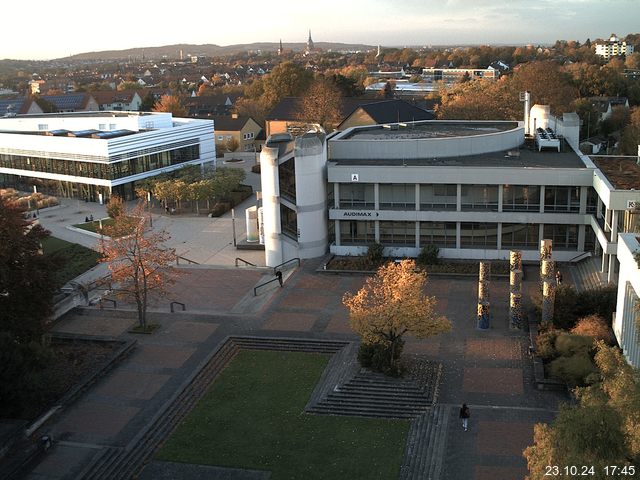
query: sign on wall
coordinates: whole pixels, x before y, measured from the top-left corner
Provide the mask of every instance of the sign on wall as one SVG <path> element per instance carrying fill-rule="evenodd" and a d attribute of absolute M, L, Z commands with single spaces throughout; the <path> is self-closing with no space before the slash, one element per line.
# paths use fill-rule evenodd
<path fill-rule="evenodd" d="M 343 213 L 343 217 L 378 217 L 379 213 L 378 212 L 370 211 L 346 211 L 344 212 Z"/>
<path fill-rule="evenodd" d="M 354 182 L 358 182 L 359 180 L 359 174 L 355 173 L 352 173 L 351 176 L 351 181 Z"/>
<path fill-rule="evenodd" d="M 627 200 L 627 209 L 640 209 L 640 201 Z"/>

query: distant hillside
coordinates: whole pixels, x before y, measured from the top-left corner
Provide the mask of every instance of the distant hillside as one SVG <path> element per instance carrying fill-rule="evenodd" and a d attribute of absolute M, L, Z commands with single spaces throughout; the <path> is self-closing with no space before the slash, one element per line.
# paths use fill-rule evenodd
<path fill-rule="evenodd" d="M 181 49 L 184 56 L 190 55 L 219 56 L 231 55 L 243 52 L 260 50 L 265 51 L 277 51 L 279 44 L 275 42 L 259 42 L 261 43 L 241 44 L 222 46 L 211 44 L 196 45 L 192 44 L 179 44 L 156 47 L 134 48 L 130 49 L 83 53 L 64 58 L 64 60 L 119 60 L 133 58 L 140 59 L 144 55 L 145 59 L 160 59 L 164 57 L 172 59 L 179 58 Z M 323 50 L 345 51 L 368 50 L 376 48 L 370 45 L 323 42 L 314 42 L 315 46 Z M 287 50 L 302 51 L 306 47 L 306 43 L 283 43 L 283 48 Z"/>

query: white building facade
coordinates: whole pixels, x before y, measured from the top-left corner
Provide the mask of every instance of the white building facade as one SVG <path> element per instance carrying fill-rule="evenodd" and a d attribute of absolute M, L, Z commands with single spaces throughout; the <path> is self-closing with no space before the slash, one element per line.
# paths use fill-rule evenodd
<path fill-rule="evenodd" d="M 634 52 L 634 48 L 632 44 L 628 44 L 624 41 L 620 41 L 614 33 L 609 39 L 609 40 L 603 43 L 596 43 L 595 50 L 596 55 L 600 56 L 607 60 L 615 56 L 630 55 Z"/>
<path fill-rule="evenodd" d="M 114 112 L 80 112 L 82 113 L 27 115 L 0 119 L 0 185 L 27 190 L 34 189 L 56 195 L 105 202 L 113 193 L 125 199 L 135 198 L 135 185 L 137 181 L 189 165 L 215 168 L 215 149 L 213 121 L 207 120 L 173 118 L 170 113 Z"/>

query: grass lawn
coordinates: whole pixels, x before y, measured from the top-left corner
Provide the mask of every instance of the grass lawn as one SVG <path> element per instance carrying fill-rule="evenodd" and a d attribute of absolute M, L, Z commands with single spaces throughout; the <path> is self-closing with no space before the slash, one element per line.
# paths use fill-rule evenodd
<path fill-rule="evenodd" d="M 159 460 L 272 471 L 272 480 L 293 479 L 307 480 L 318 479 L 398 479 L 410 421 L 359 418 L 355 417 L 308 415 L 302 411 L 330 357 L 325 355 L 304 353 L 256 351 L 242 350 L 221 374 L 195 408 L 165 443 L 157 456 Z"/>
<path fill-rule="evenodd" d="M 54 237 L 49 237 L 42 242 L 43 251 L 45 255 L 51 256 L 56 259 L 59 259 L 58 266 L 56 273 L 56 280 L 60 286 L 88 270 L 97 264 L 100 257 L 99 253 L 89 248 Z"/>
<path fill-rule="evenodd" d="M 72 226 L 78 228 L 95 233 L 99 233 L 98 231 L 100 227 L 100 220 L 94 220 L 96 221 L 76 224 Z M 102 227 L 113 226 L 114 222 L 113 218 L 107 218 L 102 220 Z"/>

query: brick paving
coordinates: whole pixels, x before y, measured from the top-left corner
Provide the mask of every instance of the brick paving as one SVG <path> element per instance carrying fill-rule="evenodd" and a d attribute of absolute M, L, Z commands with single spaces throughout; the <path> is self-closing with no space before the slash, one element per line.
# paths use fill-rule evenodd
<path fill-rule="evenodd" d="M 133 336 L 125 330 L 136 322 L 132 311 L 118 311 L 109 315 L 96 309 L 82 315 L 70 314 L 55 326 L 59 332 L 105 334 L 138 340 L 137 350 L 92 387 L 72 406 L 53 419 L 45 428 L 61 441 L 26 478 L 40 480 L 75 478 L 102 446 L 127 446 L 145 425 L 149 424 L 170 398 L 183 388 L 186 379 L 197 370 L 207 356 L 229 335 L 238 334 L 358 340 L 348 326 L 347 313 L 340 300 L 346 291 L 355 292 L 365 282 L 366 276 L 315 273 L 322 261 L 308 261 L 280 287 L 264 292 L 254 314 L 233 313 L 240 303 L 254 301 L 253 290 L 265 271 L 194 268 L 180 279 L 175 291 L 188 300 L 187 311 L 170 315 L 166 307 L 150 317 L 162 327 L 152 335 Z M 451 319 L 453 331 L 428 340 L 407 339 L 406 353 L 441 362 L 443 369 L 438 401 L 449 413 L 441 479 L 454 480 L 523 478 L 527 467 L 521 452 L 531 441 L 535 422 L 552 420 L 562 394 L 536 391 L 533 384 L 531 364 L 526 352 L 526 333 L 509 331 L 507 285 L 508 279 L 493 280 L 490 291 L 492 318 L 489 331 L 476 329 L 477 278 L 449 278 L 432 275 L 425 291 L 438 298 L 438 310 Z M 470 404 L 472 415 L 469 432 L 463 432 L 457 417 L 461 402 Z M 524 291 L 535 290 L 534 275 L 527 274 Z"/>

